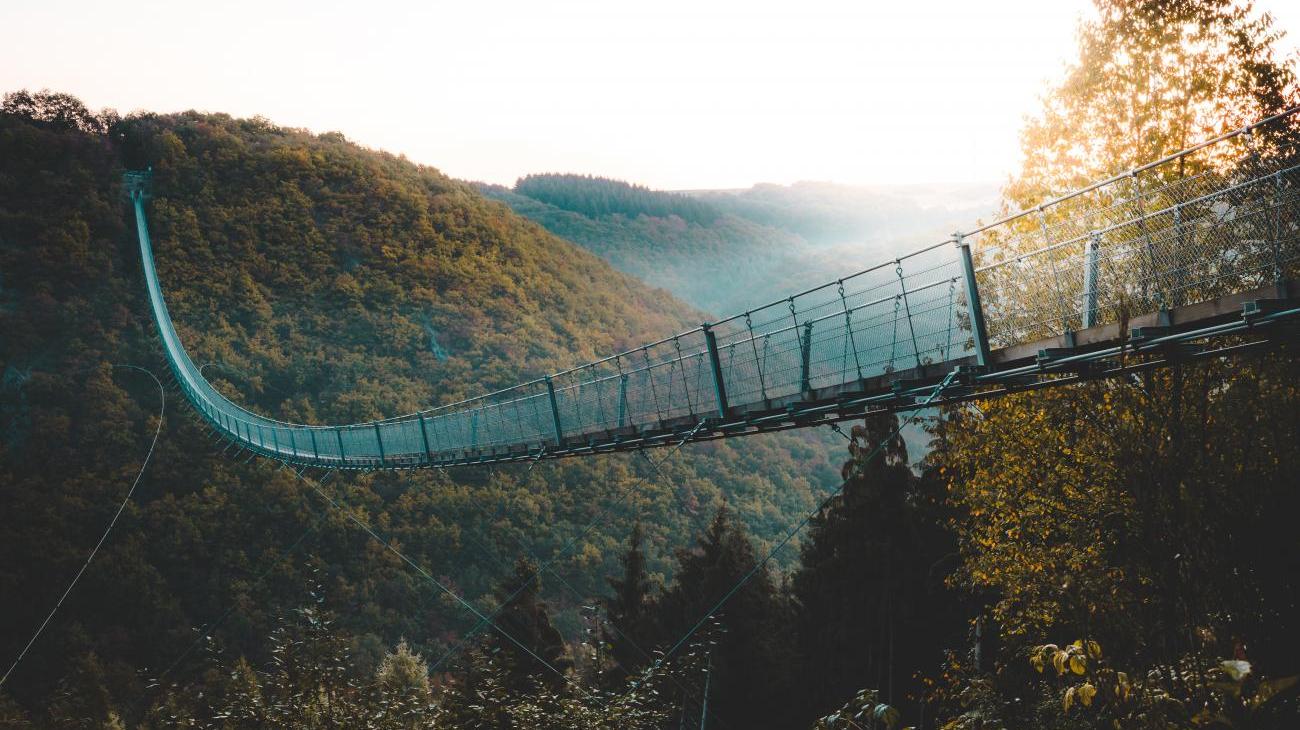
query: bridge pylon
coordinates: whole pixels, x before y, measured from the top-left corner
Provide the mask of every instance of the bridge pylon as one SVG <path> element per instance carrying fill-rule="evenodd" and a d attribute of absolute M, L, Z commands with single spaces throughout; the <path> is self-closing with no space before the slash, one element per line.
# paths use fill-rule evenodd
<path fill-rule="evenodd" d="M 130 200 L 149 200 L 152 196 L 152 168 L 148 166 L 145 170 L 127 171 L 123 174 L 125 190 Z"/>

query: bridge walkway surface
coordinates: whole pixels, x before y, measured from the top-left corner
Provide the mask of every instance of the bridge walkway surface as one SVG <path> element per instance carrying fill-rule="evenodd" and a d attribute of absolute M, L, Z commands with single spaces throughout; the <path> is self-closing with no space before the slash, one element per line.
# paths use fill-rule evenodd
<path fill-rule="evenodd" d="M 389 419 L 341 425 L 290 424 L 261 416 L 234 403 L 211 386 L 185 351 L 169 314 L 155 265 L 146 214 L 150 174 L 128 173 L 146 285 L 163 350 L 180 388 L 205 421 L 245 449 L 285 462 L 331 469 L 419 468 L 531 460 L 626 450 L 817 425 L 875 412 L 914 409 L 923 398 L 941 404 L 1128 373 L 1196 359 L 1231 355 L 1294 337 L 1300 307 L 1300 127 L 1294 109 L 1174 154 L 820 286 L 632 350 L 480 396 Z"/>

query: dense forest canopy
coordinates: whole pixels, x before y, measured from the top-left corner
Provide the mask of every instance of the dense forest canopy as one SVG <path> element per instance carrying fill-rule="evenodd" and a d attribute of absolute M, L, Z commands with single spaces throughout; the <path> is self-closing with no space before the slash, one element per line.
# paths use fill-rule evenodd
<path fill-rule="evenodd" d="M 651 190 L 643 186 L 606 178 L 584 175 L 550 173 L 529 175 L 519 179 L 514 186 L 514 192 L 556 207 L 591 217 L 618 215 L 634 218 L 644 216 L 663 218 L 676 217 L 692 223 L 710 224 L 719 214 L 711 205 L 681 194 Z"/>

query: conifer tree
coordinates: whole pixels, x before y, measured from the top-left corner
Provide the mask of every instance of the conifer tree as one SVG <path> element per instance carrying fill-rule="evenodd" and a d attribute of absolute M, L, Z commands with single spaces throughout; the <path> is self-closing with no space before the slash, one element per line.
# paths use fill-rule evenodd
<path fill-rule="evenodd" d="M 521 691 L 530 689 L 535 679 L 553 687 L 563 686 L 564 680 L 555 673 L 567 671 L 571 664 L 563 638 L 552 622 L 546 605 L 540 595 L 542 586 L 536 563 L 525 557 L 520 557 L 515 564 L 513 575 L 498 587 L 498 596 L 508 601 L 496 620 L 491 645 L 502 658 L 502 663 L 508 668 L 508 688 Z M 500 632 L 508 632 L 510 639 Z"/>
<path fill-rule="evenodd" d="M 923 485 L 908 467 L 907 448 L 897 431 L 899 418 L 891 414 L 871 418 L 852 429 L 842 491 L 812 520 L 790 588 L 797 610 L 799 697 L 804 716 L 824 715 L 864 688 L 877 691 L 881 700 L 902 709 L 909 718 L 918 714 L 919 689 L 913 676 L 930 670 L 940 662 L 944 641 L 960 640 L 964 623 L 943 588 L 942 557 L 953 550 L 953 539 L 944 529 L 931 501 L 922 499 Z"/>
<path fill-rule="evenodd" d="M 711 658 L 709 707 L 726 725 L 738 727 L 779 726 L 790 710 L 788 672 L 791 653 L 788 628 L 788 606 L 767 568 L 759 568 L 728 600 L 716 614 L 722 633 Z M 726 507 L 721 507 L 693 549 L 678 550 L 676 577 L 659 602 L 657 614 L 666 642 L 673 643 L 695 624 L 755 568 L 758 559 L 743 526 L 733 521 Z"/>
<path fill-rule="evenodd" d="M 423 721 L 433 710 L 428 672 L 428 668 L 420 654 L 412 651 L 405 640 L 401 640 L 392 652 L 386 654 L 376 672 L 375 686 L 379 696 L 377 703 L 383 710 L 384 719 L 389 721 L 386 726 L 399 730 L 412 730 L 424 726 Z"/>
<path fill-rule="evenodd" d="M 605 643 L 612 647 L 611 656 L 615 664 L 615 678 L 622 680 L 648 660 L 642 652 L 652 645 L 653 631 L 650 612 L 654 598 L 652 594 L 653 586 L 646 568 L 646 557 L 642 549 L 644 530 L 638 522 L 634 527 L 628 542 L 628 549 L 621 558 L 623 573 L 621 577 L 606 578 L 615 595 L 604 600 L 610 627 L 604 633 Z"/>

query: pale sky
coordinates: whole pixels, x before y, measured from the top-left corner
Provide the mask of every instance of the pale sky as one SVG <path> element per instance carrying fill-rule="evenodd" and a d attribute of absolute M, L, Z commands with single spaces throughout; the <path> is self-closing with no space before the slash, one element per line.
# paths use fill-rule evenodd
<path fill-rule="evenodd" d="M 334 2 L 135 0 L 0 0 L 0 91 L 47 88 L 74 93 L 93 108 L 220 111 L 318 131 L 338 130 L 359 143 L 405 155 L 455 177 L 509 184 L 524 173 L 553 171 L 601 174 L 668 189 L 746 187 L 756 182 L 823 180 L 851 183 L 1001 181 L 1017 166 L 1020 123 L 1075 52 L 1075 20 L 1092 6 L 1085 0 L 879 2 L 658 0 L 393 2 L 386 0 Z M 1287 0 L 1260 0 L 1290 34 L 1283 45 L 1293 49 L 1300 40 L 1300 11 Z"/>

